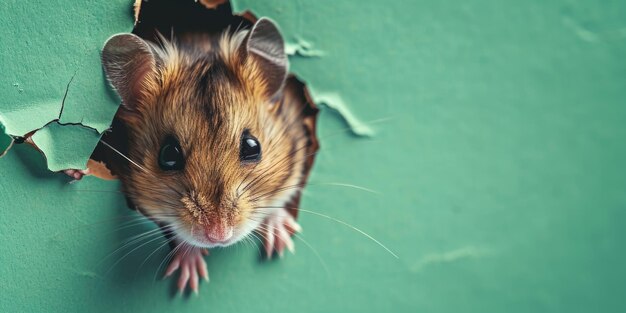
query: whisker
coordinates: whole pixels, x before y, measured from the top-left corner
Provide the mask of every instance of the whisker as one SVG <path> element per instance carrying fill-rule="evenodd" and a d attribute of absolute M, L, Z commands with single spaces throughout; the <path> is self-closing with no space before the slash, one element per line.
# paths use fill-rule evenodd
<path fill-rule="evenodd" d="M 308 106 L 303 106 L 298 113 L 294 115 L 292 120 L 287 123 L 283 123 L 283 127 L 280 131 L 281 133 L 286 131 L 286 130 L 291 128 L 298 120 L 298 118 L 302 116 L 305 111 L 307 107 Z M 259 163 L 257 163 L 248 173 L 240 183 L 236 189 L 237 191 L 240 188 L 242 183 L 247 180 L 247 179 L 251 173 L 255 170 Z M 276 123 L 273 123 L 271 131 L 272 135 L 269 137 L 274 138 L 278 137 L 276 136 L 274 135 L 274 131 Z M 269 149 L 272 149 L 274 145 L 278 143 L 281 140 L 276 140 L 270 144 Z M 243 193 L 238 196 L 238 199 L 244 192 L 245 194 L 245 189 Z M 283 101 L 282 103 L 281 101 L 280 105 L 284 105 Z M 266 122 L 271 120 L 267 119 Z M 284 97 L 283 100 L 284 102 Z"/>
<path fill-rule="evenodd" d="M 253 187 L 258 184 L 259 181 L 265 178 L 264 175 L 270 170 L 274 168 L 283 163 L 285 159 L 291 157 L 303 149 L 309 147 L 308 142 L 302 147 L 298 148 L 294 151 L 285 157 L 273 164 L 256 178 L 254 179 L 245 186 L 242 192 L 238 195 L 237 199 L 247 192 Z M 320 137 L 318 141 L 329 138 L 347 131 L 351 131 L 351 128 L 348 127 L 336 132 Z M 364 124 L 373 124 L 387 121 L 392 119 L 391 117 L 387 117 L 367 122 Z M 236 190 L 238 190 L 242 184 L 256 168 L 260 163 L 257 163 L 248 173 L 240 183 Z M 287 166 L 303 161 L 310 156 L 317 154 L 319 150 L 304 156 L 303 160 L 297 160 L 291 163 L 287 164 Z M 363 187 L 363 190 L 375 193 L 374 191 Z M 300 112 L 295 118 L 293 122 L 297 121 L 297 119 L 302 112 Z M 283 131 L 287 129 L 286 127 Z"/>
<path fill-rule="evenodd" d="M 161 269 L 165 262 L 170 262 L 171 260 L 178 251 L 185 245 L 185 241 L 182 241 L 177 245 L 166 255 L 157 268 L 153 277 L 153 284 L 155 283 L 158 275 L 161 270 Z"/>
<path fill-rule="evenodd" d="M 304 239 L 302 235 L 298 235 L 297 233 L 293 233 L 292 235 L 302 241 L 306 246 L 310 248 L 312 252 L 316 255 L 317 259 L 319 260 L 325 271 L 329 277 L 333 277 L 332 276 L 329 269 L 327 265 L 318 252 L 315 248 L 314 248 L 305 240 Z"/>
<path fill-rule="evenodd" d="M 325 271 L 330 278 L 331 275 L 329 269 L 327 265 L 321 257 L 317 250 L 310 245 L 302 236 L 297 234 L 298 233 L 292 233 L 291 235 L 297 238 L 303 242 L 316 256 L 320 262 Z M 266 226 L 261 224 L 260 226 L 256 229 L 262 231 L 269 232 L 269 230 Z M 267 237 L 261 232 L 259 233 L 258 233 L 261 237 L 267 241 Z M 260 240 L 256 235 L 255 236 L 256 238 Z M 254 235 L 254 232 L 250 233 Z"/>
<path fill-rule="evenodd" d="M 101 139 L 99 141 L 103 143 L 106 146 L 111 149 L 118 154 L 137 167 L 143 170 L 144 172 L 149 173 L 146 169 L 134 161 L 129 158 L 112 146 L 105 141 Z"/>
<path fill-rule="evenodd" d="M 115 222 L 122 219 L 129 219 L 131 220 L 124 222 L 126 223 L 136 221 L 141 219 L 145 219 L 145 217 L 141 215 L 134 216 L 132 215 L 120 215 L 122 216 L 118 216 L 98 221 L 95 222 L 82 225 L 69 229 L 61 231 L 53 235 L 51 238 L 56 239 L 61 235 L 74 231 L 84 228 L 95 226 L 102 224 L 111 222 Z"/>
<path fill-rule="evenodd" d="M 167 238 L 163 238 L 160 236 L 156 236 L 156 237 L 148 241 L 147 241 L 128 252 L 116 261 L 109 269 L 105 274 L 107 274 L 118 264 L 125 258 L 129 255 L 135 251 L 148 244 L 157 240 L 162 239 L 163 241 L 163 239 L 167 241 Z M 153 234 L 152 234 L 148 237 L 152 237 L 155 235 Z"/>
<path fill-rule="evenodd" d="M 105 234 L 109 234 L 114 232 L 118 232 L 124 229 L 126 229 L 132 227 L 154 223 L 154 221 L 150 219 L 146 218 L 142 216 L 142 219 L 137 221 L 137 220 L 126 223 L 126 225 L 123 225 L 108 232 Z M 161 229 L 160 226 L 159 229 Z"/>
<path fill-rule="evenodd" d="M 381 193 L 372 189 L 352 184 L 343 183 L 337 182 L 330 182 L 326 183 L 315 183 L 309 184 L 314 186 L 325 185 L 353 188 L 359 190 L 365 191 L 371 193 L 379 195 L 381 195 Z"/>
<path fill-rule="evenodd" d="M 166 238 L 165 242 L 159 246 L 151 253 L 146 257 L 140 265 L 135 274 L 135 277 L 137 274 L 143 266 L 152 256 L 153 255 L 160 250 L 166 245 L 167 245 L 171 242 L 172 238 Z M 176 237 L 176 235 L 173 236 Z"/>
<path fill-rule="evenodd" d="M 95 190 L 77 189 L 73 189 L 69 190 L 63 190 L 63 192 L 75 192 L 73 191 L 85 192 L 104 193 L 110 193 L 123 194 L 123 192 L 122 191 L 114 190 Z"/>
<path fill-rule="evenodd" d="M 273 208 L 292 209 L 296 209 L 300 212 L 304 212 L 331 220 L 343 225 L 359 233 L 372 241 L 381 247 L 397 259 L 400 258 L 392 251 L 379 241 L 360 229 L 350 224 L 338 219 L 331 216 L 313 211 L 300 208 L 282 207 L 278 206 L 274 207 L 270 206 L 265 206 L 263 207 L 256 207 L 257 209 L 261 208 Z M 266 216 L 270 215 L 272 213 L 267 213 Z M 262 213 L 264 212 L 259 212 Z"/>
<path fill-rule="evenodd" d="M 300 183 L 293 185 L 283 187 L 279 188 L 258 196 L 256 198 L 252 198 L 251 201 L 256 202 L 260 200 L 265 200 L 264 197 L 270 196 L 280 192 L 292 189 L 300 188 L 304 188 L 306 186 L 332 186 L 352 188 L 363 191 L 375 194 L 380 195 L 381 193 L 371 189 L 357 185 L 344 183 L 335 182 L 317 183 L 312 182 L 308 183 Z"/>
<path fill-rule="evenodd" d="M 132 160 L 128 157 L 102 139 L 98 140 L 103 143 L 106 146 L 121 156 L 132 164 L 139 168 L 146 173 L 158 179 L 158 177 L 140 165 L 136 162 Z M 170 186 L 164 182 L 162 183 L 169 188 L 171 190 L 176 193 L 180 196 L 184 196 L 181 192 Z"/>
<path fill-rule="evenodd" d="M 259 256 L 261 256 L 262 252 L 260 247 L 259 246 L 257 242 L 258 241 L 262 242 L 261 237 L 260 239 L 254 231 L 253 231 L 248 234 L 248 235 L 255 238 L 257 240 L 250 239 L 251 243 L 252 241 L 256 249 Z"/>
<path fill-rule="evenodd" d="M 301 236 L 296 233 L 292 233 L 291 235 L 297 238 L 303 242 L 317 257 L 328 276 L 331 277 L 330 271 L 327 265 L 321 257 L 317 250 L 310 244 Z M 245 238 L 249 236 L 253 236 L 257 240 L 261 242 L 267 241 L 268 239 L 264 232 L 268 232 L 269 230 L 265 225 L 261 224 L 253 231 L 249 233 Z M 253 243 L 256 247 L 260 256 L 261 254 L 261 250 L 258 246 L 257 243 L 252 240 Z M 254 222 L 260 222 L 263 220 L 259 220 L 249 217 L 247 219 Z"/>
<path fill-rule="evenodd" d="M 383 244 L 368 234 L 358 228 L 338 219 L 335 218 L 324 214 L 300 208 L 297 210 L 299 211 L 315 215 L 329 219 L 339 223 L 352 229 L 360 233 L 376 243 L 388 252 L 397 259 L 399 259 L 399 257 L 393 252 Z"/>
<path fill-rule="evenodd" d="M 295 154 L 305 148 L 309 148 L 308 144 L 305 144 L 305 145 L 297 149 L 291 153 L 285 156 L 261 173 L 258 176 L 245 186 L 243 192 L 240 194 L 242 195 L 244 194 L 261 181 L 266 178 L 264 175 L 271 170 L 280 165 L 284 165 L 282 163 L 286 160 L 287 160 Z M 316 152 L 315 152 L 309 155 L 313 155 L 317 153 L 317 150 Z M 287 163 L 288 166 L 294 163 Z M 296 162 L 301 162 L 301 160 L 297 160 Z M 309 156 L 308 154 L 305 158 Z"/>
<path fill-rule="evenodd" d="M 119 247 L 105 257 L 98 263 L 97 267 L 101 265 L 103 263 L 109 258 L 113 256 L 117 253 L 129 246 L 141 241 L 142 240 L 150 238 L 156 235 L 160 235 L 161 228 L 156 228 L 141 233 L 133 236 L 122 243 L 122 246 Z"/>

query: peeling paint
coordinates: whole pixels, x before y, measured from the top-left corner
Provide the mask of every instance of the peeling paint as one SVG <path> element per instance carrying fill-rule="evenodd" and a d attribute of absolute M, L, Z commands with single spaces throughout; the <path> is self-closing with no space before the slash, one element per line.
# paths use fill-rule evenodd
<path fill-rule="evenodd" d="M 326 54 L 324 51 L 313 48 L 313 44 L 301 38 L 296 38 L 295 42 L 285 42 L 285 50 L 286 54 L 291 56 L 314 57 L 322 57 Z"/>
<path fill-rule="evenodd" d="M 16 136 L 23 136 L 37 129 L 42 127 L 48 123 L 57 119 L 59 113 L 58 104 L 60 101 L 55 101 L 51 99 L 28 104 L 17 108 L 13 106 L 0 107 L 0 122 L 3 126 L 7 135 Z M 48 109 L 51 107 L 56 107 L 55 110 Z"/>
<path fill-rule="evenodd" d="M 323 223 L 311 216 L 302 216 L 306 244 L 298 238 L 298 253 L 278 263 L 259 262 L 255 246 L 245 244 L 216 251 L 208 259 L 213 282 L 201 286 L 199 297 L 173 297 L 176 279 L 154 283 L 164 252 L 148 258 L 144 248 L 130 254 L 121 266 L 96 280 L 80 276 L 78 272 L 110 267 L 117 258 L 102 258 L 119 248 L 122 240 L 147 229 L 143 227 L 119 230 L 120 213 L 131 222 L 136 214 L 127 212 L 118 183 L 86 178 L 78 185 L 68 185 L 66 177 L 54 177 L 28 166 L 42 158 L 23 145 L 17 145 L 0 161 L 1 235 L 4 243 L 0 257 L 0 312 L 18 312 L 178 312 L 265 312 L 297 310 L 302 313 L 343 311 L 366 312 L 384 309 L 396 312 L 425 312 L 592 311 L 626 312 L 623 293 L 626 229 L 623 225 L 626 178 L 619 170 L 626 159 L 626 61 L 626 1 L 475 1 L 463 3 L 448 1 L 386 1 L 332 1 L 238 0 L 260 16 L 268 16 L 282 25 L 287 39 L 305 38 L 328 53 L 324 58 L 292 57 L 294 73 L 321 92 L 338 92 L 355 115 L 364 121 L 385 116 L 403 117 L 376 134 L 376 144 L 343 136 L 322 146 L 323 159 L 315 165 L 312 181 L 344 181 L 366 185 L 383 193 L 379 198 L 348 193 L 337 187 L 306 191 L 303 206 L 344 218 L 393 246 L 403 259 L 396 263 L 376 245 L 364 242 L 362 236 L 339 236 L 337 223 Z M 73 62 L 82 47 L 104 42 L 97 33 L 116 33 L 116 16 L 128 15 L 130 0 L 123 0 L 121 11 L 110 11 L 120 1 L 89 1 L 86 6 L 64 1 L 5 1 L 1 4 L 0 98 L 14 106 L 48 101 L 53 114 L 37 128 L 56 117 L 64 86 L 76 67 Z M 73 96 L 98 99 L 107 95 L 71 84 L 64 118 L 69 121 L 81 102 Z M 89 225 L 111 220 L 96 230 L 66 235 L 61 245 L 45 239 L 72 226 L 76 214 Z M 599 38 L 591 43 L 579 37 L 562 19 L 566 13 Z M 321 122 L 319 132 L 325 134 L 341 131 L 344 125 Z M 330 279 L 320 274 L 324 266 L 316 263 L 318 253 L 332 272 Z M 321 117 L 335 121 L 328 108 Z M 39 97 L 29 97 L 39 89 Z"/>
<path fill-rule="evenodd" d="M 52 171 L 58 171 L 69 168 L 84 169 L 87 161 L 97 142 L 100 132 L 94 128 L 81 122 L 61 122 L 65 108 L 65 104 L 70 87 L 76 75 L 74 74 L 67 83 L 56 118 L 47 121 L 44 125 L 35 129 L 30 129 L 26 128 L 18 132 L 7 132 L 7 135 L 19 137 L 28 137 L 30 143 L 34 144 L 44 155 L 47 161 L 48 169 Z M 23 109 L 8 118 L 13 122 L 18 121 L 22 124 L 27 125 L 34 113 L 27 114 Z M 14 143 L 14 139 L 10 139 L 8 146 L 2 149 L 4 145 L 0 144 L 0 157 L 4 156 Z M 85 144 L 85 138 L 88 141 L 93 140 L 95 134 L 96 138 L 95 144 Z M 19 88 L 19 83 L 14 83 L 15 88 Z M 3 122 L 0 126 L 4 133 L 4 126 Z M 48 110 L 48 114 L 51 114 L 51 110 Z M 78 134 L 77 138 L 72 136 Z M 73 128 L 69 132 L 68 128 Z M 68 143 L 73 146 L 68 146 Z"/>
<path fill-rule="evenodd" d="M 109 91 L 101 69 L 99 51 L 107 37 L 116 32 L 129 31 L 132 27 L 132 18 L 127 14 L 129 3 L 125 0 L 92 3 L 88 6 L 74 7 L 71 11 L 58 3 L 8 1 L 2 11 L 8 18 L 4 19 L 0 37 L 11 44 L 0 47 L 0 66 L 5 74 L 0 77 L 0 97 L 4 99 L 0 106 L 0 122 L 9 136 L 26 138 L 31 137 L 46 158 L 50 170 L 55 170 L 61 164 L 81 164 L 87 161 L 90 154 L 83 153 L 84 148 L 94 148 L 100 134 L 108 128 L 119 102 Z M 74 143 L 66 146 L 69 150 L 61 154 L 48 150 L 57 144 L 64 147 L 64 143 L 43 143 L 47 139 L 61 139 Z M 69 131 L 56 135 L 51 133 L 65 128 L 80 129 L 76 132 L 94 133 L 76 139 L 64 137 Z M 68 157 L 76 148 L 80 152 L 73 157 Z M 57 161 L 56 157 L 62 155 L 69 159 Z M 0 144 L 0 154 L 7 151 Z M 44 134 L 33 134 L 45 129 Z M 47 12 L 47 14 L 32 14 L 37 12 Z M 50 16 L 56 17 L 51 22 Z M 90 136 L 90 141 L 84 140 Z"/>
<path fill-rule="evenodd" d="M 40 150 L 45 151 L 44 155 L 47 161 L 48 169 L 52 171 L 58 171 L 71 168 L 74 169 L 86 169 L 86 164 L 100 137 L 98 133 L 92 129 L 81 125 L 53 123 L 50 123 L 36 132 L 31 138 L 33 142 Z"/>
<path fill-rule="evenodd" d="M 433 253 L 426 255 L 420 259 L 415 262 L 411 267 L 411 272 L 418 272 L 422 270 L 426 267 L 431 265 L 440 264 L 450 263 L 466 259 L 476 259 L 484 257 L 488 255 L 489 251 L 486 249 L 474 246 L 467 246 L 461 248 L 441 253 Z"/>
<path fill-rule="evenodd" d="M 358 119 L 343 99 L 339 91 L 334 91 L 324 92 L 313 90 L 310 85 L 315 85 L 316 80 L 300 73 L 297 68 L 291 68 L 290 70 L 298 75 L 300 79 L 306 83 L 313 102 L 319 107 L 330 111 L 339 117 L 348 127 L 351 133 L 358 137 L 371 137 L 375 135 L 375 131 L 365 123 Z M 314 48 L 314 44 L 307 40 L 298 34 L 291 34 L 292 41 L 287 41 L 285 47 L 285 51 L 288 55 L 293 57 L 316 58 L 320 58 L 328 55 L 326 51 L 321 50 Z M 234 14 L 251 14 L 255 16 L 259 16 L 255 10 L 249 7 L 249 4 L 244 1 L 230 1 Z"/>
<path fill-rule="evenodd" d="M 349 128 L 352 134 L 361 137 L 371 137 L 375 135 L 375 131 L 365 123 L 360 120 L 356 116 L 349 108 L 338 93 L 323 93 L 310 90 L 311 98 L 312 96 L 314 102 L 323 108 L 326 108 L 333 112 L 343 120 Z"/>

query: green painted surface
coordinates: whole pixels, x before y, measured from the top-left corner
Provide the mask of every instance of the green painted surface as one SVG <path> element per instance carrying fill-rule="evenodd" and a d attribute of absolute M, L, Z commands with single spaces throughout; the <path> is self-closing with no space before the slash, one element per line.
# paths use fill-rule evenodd
<path fill-rule="evenodd" d="M 23 136 L 44 126 L 52 120 L 58 119 L 62 108 L 61 122 L 77 124 L 64 127 L 79 129 L 71 132 L 88 132 L 81 124 L 101 132 L 108 128 L 118 106 L 117 97 L 108 90 L 101 68 L 99 54 L 105 40 L 112 34 L 132 30 L 132 17 L 128 0 L 103 1 L 97 0 L 82 1 L 78 3 L 62 0 L 36 1 L 3 0 L 0 6 L 0 100 L 0 124 L 4 125 L 7 134 Z M 47 148 L 64 142 L 40 141 L 42 151 L 47 155 L 51 170 L 59 164 L 84 166 L 98 140 L 96 135 L 87 141 L 78 139 L 74 146 L 84 145 L 74 151 L 76 160 L 56 159 L 60 154 Z M 57 135 L 49 138 L 59 138 L 63 135 Z"/>
<path fill-rule="evenodd" d="M 337 223 L 302 212 L 303 240 L 296 239 L 297 253 L 279 261 L 259 262 L 255 248 L 244 245 L 215 251 L 207 258 L 212 282 L 201 286 L 199 297 L 175 298 L 171 281 L 152 280 L 166 249 L 160 250 L 142 263 L 161 242 L 160 238 L 121 258 L 138 244 L 108 257 L 125 239 L 152 228 L 150 224 L 135 226 L 121 222 L 136 219 L 116 192 L 117 183 L 91 179 L 68 185 L 68 179 L 48 173 L 43 157 L 28 147 L 16 146 L 0 162 L 0 237 L 0 311 L 51 312 L 278 312 L 626 312 L 626 253 L 622 245 L 626 236 L 626 177 L 622 169 L 626 156 L 626 36 L 625 3 L 588 1 L 526 1 L 522 2 L 478 1 L 454 4 L 440 1 L 361 2 L 238 1 L 237 9 L 251 8 L 255 13 L 276 19 L 290 41 L 304 40 L 325 53 L 320 57 L 292 57 L 292 68 L 313 86 L 316 94 L 336 94 L 360 121 L 391 119 L 369 126 L 377 133 L 372 138 L 358 138 L 345 131 L 345 124 L 332 112 L 324 109 L 318 122 L 322 147 L 302 207 L 350 222 L 380 240 L 400 256 L 398 261 L 368 239 Z M 380 195 L 324 184 L 333 182 L 354 184 L 376 190 Z M 12 49 L 3 39 L 2 49 Z"/>
<path fill-rule="evenodd" d="M 38 148 L 45 152 L 45 156 L 47 160 L 47 166 L 50 171 L 60 171 L 66 169 L 86 169 L 86 159 L 77 156 L 85 156 L 89 157 L 95 148 L 100 136 L 95 130 L 82 127 L 76 127 L 61 125 L 56 123 L 52 123 L 37 131 L 32 137 L 33 142 L 37 145 Z"/>

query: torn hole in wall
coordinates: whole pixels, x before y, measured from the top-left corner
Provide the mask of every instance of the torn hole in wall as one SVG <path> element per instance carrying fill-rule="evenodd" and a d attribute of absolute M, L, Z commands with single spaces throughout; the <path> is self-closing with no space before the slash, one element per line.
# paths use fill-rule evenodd
<path fill-rule="evenodd" d="M 257 18 L 250 12 L 242 12 L 238 14 L 233 14 L 230 2 L 222 0 L 213 1 L 209 0 L 194 2 L 177 2 L 153 0 L 149 1 L 139 1 L 134 2 L 135 14 L 135 26 L 132 32 L 144 38 L 153 38 L 155 29 L 166 35 L 174 26 L 178 30 L 199 30 L 209 32 L 221 31 L 227 27 L 235 28 L 250 27 Z M 48 155 L 49 169 L 56 170 L 66 167 L 85 168 L 76 161 L 88 159 L 77 155 L 73 158 L 62 153 L 54 147 L 54 141 L 63 138 L 69 143 L 73 142 L 75 146 L 81 146 L 80 150 L 81 154 L 92 145 L 83 146 L 82 141 L 86 138 L 90 138 L 83 132 L 89 132 L 90 127 L 98 130 L 92 133 L 91 140 L 101 132 L 105 130 L 107 124 L 100 122 L 96 124 L 92 123 L 83 124 L 83 119 L 75 115 L 71 119 L 58 117 L 47 116 L 34 112 L 20 112 L 22 118 L 41 118 L 40 128 L 24 130 L 10 134 L 20 137 L 24 141 L 38 146 L 39 150 Z M 297 91 L 302 94 L 302 101 L 316 110 L 314 103 L 318 103 L 338 114 L 347 124 L 354 134 L 367 136 L 373 133 L 367 126 L 359 121 L 337 94 L 329 93 L 319 93 L 310 92 L 303 83 L 294 76 L 289 76 L 288 88 L 300 89 Z M 291 55 L 295 55 L 303 57 L 319 57 L 325 54 L 320 50 L 313 48 L 313 44 L 301 38 L 296 38 L 294 42 L 286 42 L 286 52 Z M 114 174 L 106 164 L 97 148 L 93 154 L 93 158 L 88 161 L 88 166 L 95 176 L 108 179 L 114 178 Z M 42 133 L 37 135 L 29 140 L 24 140 L 36 133 L 37 129 L 44 129 Z M 60 121 L 65 122 L 58 125 L 64 125 L 68 129 L 50 125 Z M 309 127 L 314 135 L 314 119 Z M 107 133 L 106 138 L 113 141 L 112 134 Z M 57 136 L 52 133 L 57 131 L 64 132 Z M 76 138 L 65 137 L 71 134 L 76 134 Z M 66 97 L 69 89 L 69 83 L 65 93 Z M 78 119 L 80 123 L 69 123 Z M 7 115 L 11 112 L 2 112 L 2 115 Z M 85 125 L 85 130 L 77 130 Z M 87 64 L 95 68 L 95 64 Z M 20 119 L 10 119 L 16 121 Z"/>
<path fill-rule="evenodd" d="M 206 6 L 215 10 L 200 10 L 201 5 L 197 5 L 190 3 L 162 3 L 158 5 L 136 5 L 136 8 L 142 8 L 142 17 L 139 16 L 139 9 L 134 13 L 137 18 L 134 33 L 146 38 L 153 35 L 149 33 L 156 26 L 160 33 L 168 33 L 172 25 L 176 25 L 180 29 L 196 29 L 200 28 L 206 31 L 217 31 L 229 26 L 234 28 L 241 27 L 249 27 L 257 18 L 252 12 L 239 8 L 233 13 L 230 1 L 212 1 L 214 6 Z M 307 91 L 314 103 L 330 110 L 343 121 L 353 134 L 360 137 L 370 137 L 375 134 L 374 130 L 356 116 L 346 101 L 336 92 L 326 92 L 309 89 Z M 309 58 L 318 58 L 327 55 L 325 51 L 315 48 L 314 44 L 299 36 L 285 42 L 285 51 L 288 55 Z M 163 20 L 156 25 L 152 16 L 160 15 Z M 306 77 L 299 78 L 306 82 Z M 215 7 L 215 3 L 220 4 Z M 185 6 L 189 8 L 184 10 Z"/>
<path fill-rule="evenodd" d="M 189 33 L 209 34 L 209 38 L 219 38 L 215 36 L 226 31 L 234 33 L 244 29 L 250 29 L 258 20 L 250 13 L 239 15 L 233 15 L 229 2 L 221 1 L 178 2 L 152 0 L 148 1 L 138 1 L 134 4 L 135 12 L 135 26 L 133 30 L 134 34 L 149 42 L 159 43 L 161 34 L 168 39 L 173 33 L 175 37 L 182 38 Z M 302 127 L 306 144 L 303 174 L 298 184 L 305 184 L 313 164 L 319 146 L 316 134 L 316 120 L 318 111 L 304 83 L 293 75 L 288 75 L 280 92 L 272 98 L 272 102 L 281 107 L 275 112 L 296 112 L 298 118 L 290 122 L 291 127 Z M 110 129 L 104 135 L 91 156 L 88 166 L 91 173 L 95 176 L 107 179 L 113 179 L 120 176 L 127 177 L 128 170 L 135 164 L 125 156 L 130 154 L 128 149 L 130 145 L 128 133 L 131 125 L 121 117 L 124 112 L 122 108 L 114 119 Z M 286 204 L 293 216 L 297 216 L 297 209 L 300 199 L 300 192 Z M 305 51 L 311 50 L 311 45 L 305 44 Z"/>
<path fill-rule="evenodd" d="M 375 131 L 367 123 L 360 120 L 350 107 L 349 103 L 342 98 L 338 92 L 334 91 L 330 91 L 312 90 L 309 86 L 308 93 L 311 97 L 313 102 L 321 109 L 327 109 L 344 122 L 351 133 L 358 137 L 371 137 L 375 135 Z M 286 41 L 285 49 L 287 54 L 294 57 L 315 58 L 320 58 L 327 55 L 326 51 L 321 50 L 315 47 L 313 43 L 298 36 Z M 234 0 L 229 3 L 232 5 L 234 13 L 247 17 L 252 20 L 255 20 L 254 15 L 249 9 L 239 5 L 237 1 Z M 306 76 L 300 78 L 306 81 Z"/>

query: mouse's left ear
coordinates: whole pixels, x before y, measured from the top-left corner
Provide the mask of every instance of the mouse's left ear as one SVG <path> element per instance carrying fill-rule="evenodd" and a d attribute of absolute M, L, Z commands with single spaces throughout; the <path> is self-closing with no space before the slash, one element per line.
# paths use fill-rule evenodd
<path fill-rule="evenodd" d="M 260 18 L 253 26 L 245 40 L 244 44 L 246 55 L 253 58 L 259 66 L 262 72 L 262 76 L 265 80 L 266 86 L 265 94 L 269 98 L 273 97 L 277 93 L 278 93 L 284 84 L 288 70 L 288 60 L 285 51 L 285 46 L 284 41 L 277 26 L 271 19 L 265 18 Z"/>

